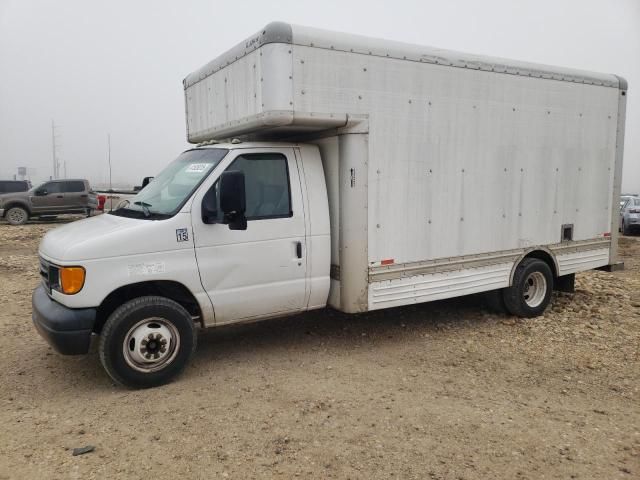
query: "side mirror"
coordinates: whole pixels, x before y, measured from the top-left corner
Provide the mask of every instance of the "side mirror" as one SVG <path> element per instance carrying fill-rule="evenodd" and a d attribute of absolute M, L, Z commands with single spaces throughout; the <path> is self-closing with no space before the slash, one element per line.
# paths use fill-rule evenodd
<path fill-rule="evenodd" d="M 220 179 L 220 205 L 223 215 L 223 223 L 228 224 L 231 230 L 247 230 L 247 223 L 245 215 L 246 208 L 245 179 L 244 173 L 240 171 L 228 171 L 221 174 Z"/>
<path fill-rule="evenodd" d="M 46 189 L 37 189 L 35 192 L 36 196 L 46 196 L 48 192 L 47 191 Z"/>

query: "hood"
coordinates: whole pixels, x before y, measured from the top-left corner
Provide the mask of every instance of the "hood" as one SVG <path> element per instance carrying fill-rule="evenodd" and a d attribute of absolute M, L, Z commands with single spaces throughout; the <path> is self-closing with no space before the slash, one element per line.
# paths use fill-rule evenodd
<path fill-rule="evenodd" d="M 165 220 L 146 220 L 129 218 L 108 214 L 103 214 L 70 223 L 50 231 L 45 235 L 40 245 L 39 253 L 52 260 L 65 263 L 119 256 L 123 256 L 150 253 L 179 248 L 193 248 L 193 244 L 187 242 L 176 244 L 176 237 L 174 225 L 191 230 L 190 225 L 190 215 L 186 213 L 179 213 L 173 217 Z"/>

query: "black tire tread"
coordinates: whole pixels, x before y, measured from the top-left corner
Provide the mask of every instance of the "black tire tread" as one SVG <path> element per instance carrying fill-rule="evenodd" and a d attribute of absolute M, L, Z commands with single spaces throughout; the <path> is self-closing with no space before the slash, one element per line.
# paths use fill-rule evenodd
<path fill-rule="evenodd" d="M 23 225 L 27 223 L 30 217 L 29 211 L 25 208 L 21 206 L 13 206 L 9 208 L 8 208 L 5 213 L 5 220 L 12 225 L 16 226 Z M 24 222 L 20 223 L 15 223 L 10 221 L 8 217 L 9 210 L 10 211 L 14 209 L 19 209 L 24 211 L 26 220 Z"/>
<path fill-rule="evenodd" d="M 535 258 L 524 258 L 516 268 L 513 279 L 512 286 L 503 289 L 503 296 L 504 304 L 508 312 L 514 315 L 524 318 L 530 318 L 541 315 L 550 303 L 551 294 L 553 287 L 553 275 L 549 266 L 542 260 Z M 524 272 L 535 265 L 536 269 L 544 273 L 547 279 L 548 291 L 541 305 L 533 309 L 529 307 L 524 303 L 520 290 L 520 285 L 523 280 Z"/>
<path fill-rule="evenodd" d="M 625 235 L 630 235 L 630 233 L 631 233 L 629 228 L 623 221 L 622 224 L 622 234 Z"/>

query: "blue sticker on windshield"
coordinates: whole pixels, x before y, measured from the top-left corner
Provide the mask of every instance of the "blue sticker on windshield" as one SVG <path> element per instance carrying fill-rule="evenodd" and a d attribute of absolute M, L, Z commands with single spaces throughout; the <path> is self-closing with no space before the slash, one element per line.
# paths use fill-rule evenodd
<path fill-rule="evenodd" d="M 176 229 L 176 238 L 177 242 L 185 242 L 189 240 L 187 228 L 182 228 L 180 229 Z"/>

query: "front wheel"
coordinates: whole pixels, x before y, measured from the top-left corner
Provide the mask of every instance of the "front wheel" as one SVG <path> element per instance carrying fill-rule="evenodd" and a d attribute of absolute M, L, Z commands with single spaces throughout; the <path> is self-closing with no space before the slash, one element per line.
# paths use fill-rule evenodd
<path fill-rule="evenodd" d="M 190 314 L 179 304 L 172 300 L 157 296 L 146 296 L 131 300 L 117 308 L 108 318 L 100 334 L 99 354 L 102 365 L 113 380 L 128 387 L 139 388 L 146 388 L 158 386 L 167 383 L 181 373 L 189 362 L 196 348 L 196 329 Z"/>
<path fill-rule="evenodd" d="M 6 212 L 5 217 L 8 222 L 12 225 L 23 225 L 27 222 L 29 218 L 29 214 L 27 210 L 21 207 L 12 207 Z"/>
<path fill-rule="evenodd" d="M 627 226 L 623 220 L 622 225 L 622 234 L 625 235 L 629 235 L 631 234 L 630 230 Z"/>
<path fill-rule="evenodd" d="M 525 258 L 516 268 L 511 286 L 503 290 L 503 296 L 505 307 L 511 314 L 527 318 L 535 317 L 541 315 L 550 303 L 553 286 L 553 275 L 550 268 L 544 261 L 533 258 Z"/>

